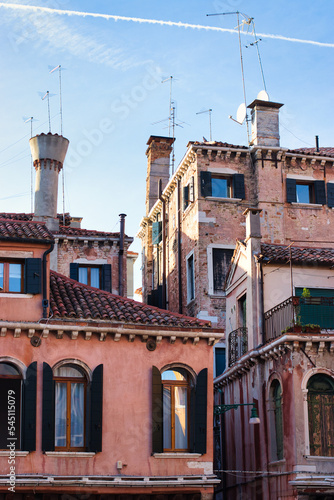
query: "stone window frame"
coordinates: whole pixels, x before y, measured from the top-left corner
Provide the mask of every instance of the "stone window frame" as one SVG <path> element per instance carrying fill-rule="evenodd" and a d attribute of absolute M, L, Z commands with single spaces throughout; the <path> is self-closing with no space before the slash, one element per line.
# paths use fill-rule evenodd
<path fill-rule="evenodd" d="M 235 245 L 228 244 L 212 243 L 207 246 L 207 261 L 208 283 L 208 294 L 215 297 L 219 296 L 224 297 L 226 296 L 226 292 L 215 292 L 214 289 L 213 263 L 213 248 L 231 250 L 235 250 Z"/>

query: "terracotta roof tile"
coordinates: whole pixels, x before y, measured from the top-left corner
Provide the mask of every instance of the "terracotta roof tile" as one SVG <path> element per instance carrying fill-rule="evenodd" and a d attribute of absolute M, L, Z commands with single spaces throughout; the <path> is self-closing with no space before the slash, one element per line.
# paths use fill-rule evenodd
<path fill-rule="evenodd" d="M 287 151 L 290 153 L 302 154 L 316 156 L 323 156 L 334 157 L 334 147 L 320 147 L 318 152 L 317 153 L 316 148 L 301 148 L 289 150 Z"/>
<path fill-rule="evenodd" d="M 71 319 L 82 319 L 105 320 L 112 322 L 124 322 L 139 325 L 154 325 L 169 326 L 183 328 L 201 328 L 211 326 L 210 322 L 191 317 L 189 317 L 163 310 L 123 297 L 118 296 L 80 283 L 55 272 L 51 270 L 50 283 L 50 301 L 51 311 L 54 318 Z"/>
<path fill-rule="evenodd" d="M 108 232 L 93 230 L 89 230 L 81 228 L 74 228 L 67 226 L 60 226 L 58 230 L 54 233 L 58 235 L 70 236 L 77 237 L 85 237 L 83 236 L 97 238 L 99 237 L 104 238 L 115 238 L 119 239 L 119 232 Z"/>
<path fill-rule="evenodd" d="M 230 144 L 225 142 L 215 141 L 201 141 L 203 142 L 195 141 L 189 141 L 188 145 L 200 146 L 204 146 L 211 147 L 209 146 L 216 147 L 222 147 L 236 149 L 243 149 L 247 150 L 249 149 L 247 146 Z"/>
<path fill-rule="evenodd" d="M 318 248 L 296 247 L 291 247 L 292 262 L 299 264 L 313 264 L 330 266 L 334 265 L 334 249 L 328 248 Z M 276 262 L 287 263 L 290 261 L 290 248 L 287 246 L 267 244 L 261 244 L 261 253 L 262 255 L 261 260 L 266 263 Z"/>
<path fill-rule="evenodd" d="M 0 219 L 0 239 L 5 240 L 23 240 L 21 239 L 48 241 L 52 241 L 53 237 L 46 227 L 44 223 L 35 222 L 29 221 L 21 221 L 4 219 Z"/>

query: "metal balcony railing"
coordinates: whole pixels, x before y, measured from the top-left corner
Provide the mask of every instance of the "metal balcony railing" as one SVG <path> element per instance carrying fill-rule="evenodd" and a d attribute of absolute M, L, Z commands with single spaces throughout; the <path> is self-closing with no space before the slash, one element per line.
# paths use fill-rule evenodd
<path fill-rule="evenodd" d="M 248 346 L 248 333 L 246 327 L 242 327 L 231 332 L 228 337 L 228 349 L 229 347 L 228 362 L 229 366 L 233 365 L 241 356 L 247 352 Z"/>

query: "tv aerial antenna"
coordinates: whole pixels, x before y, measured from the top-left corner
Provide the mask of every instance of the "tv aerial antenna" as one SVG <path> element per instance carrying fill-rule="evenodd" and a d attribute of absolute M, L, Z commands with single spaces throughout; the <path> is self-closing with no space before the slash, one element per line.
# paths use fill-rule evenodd
<path fill-rule="evenodd" d="M 243 57 L 241 39 L 241 30 L 242 32 L 247 25 L 247 34 L 250 28 L 252 29 L 252 34 L 254 37 L 254 42 L 245 47 L 247 48 L 250 46 L 256 46 L 263 84 L 267 95 L 266 87 L 262 63 L 260 55 L 259 46 L 259 42 L 262 39 L 257 38 L 255 30 L 254 18 L 250 17 L 247 15 L 238 11 L 233 12 L 227 12 L 221 13 L 207 14 L 207 16 L 230 15 L 237 15 L 237 24 L 236 28 L 238 31 L 239 48 L 241 71 L 243 92 L 244 102 L 239 106 L 237 115 L 237 120 L 233 119 L 231 115 L 228 117 L 241 124 L 246 121 L 247 134 L 247 138 L 248 144 L 250 143 L 249 124 L 249 120 L 247 114 L 247 106 L 246 91 L 244 71 Z"/>
<path fill-rule="evenodd" d="M 30 171 L 31 183 L 31 213 L 33 213 L 33 163 L 32 154 L 31 156 L 31 167 Z M 29 123 L 30 121 L 30 135 L 32 139 L 33 133 L 33 125 L 32 125 L 34 121 L 39 121 L 32 117 L 28 117 L 24 116 L 23 119 L 24 123 Z"/>
<path fill-rule="evenodd" d="M 209 128 L 210 136 L 209 134 L 210 140 L 211 143 L 212 139 L 212 127 L 211 118 L 212 110 L 210 107 L 210 109 L 202 111 L 196 113 L 196 115 L 207 113 L 209 114 Z"/>
<path fill-rule="evenodd" d="M 49 73 L 51 74 L 57 70 L 58 70 L 59 78 L 59 97 L 60 117 L 60 132 L 62 136 L 63 134 L 63 122 L 62 103 L 62 87 L 61 72 L 66 68 L 62 68 L 60 64 L 55 67 L 49 66 Z"/>
<path fill-rule="evenodd" d="M 49 90 L 48 92 L 47 90 L 46 93 L 40 92 L 38 92 L 42 100 L 47 100 L 48 108 L 48 115 L 49 129 L 50 134 L 51 132 L 51 123 L 50 106 L 50 97 L 52 97 L 56 95 L 57 94 L 50 94 Z"/>

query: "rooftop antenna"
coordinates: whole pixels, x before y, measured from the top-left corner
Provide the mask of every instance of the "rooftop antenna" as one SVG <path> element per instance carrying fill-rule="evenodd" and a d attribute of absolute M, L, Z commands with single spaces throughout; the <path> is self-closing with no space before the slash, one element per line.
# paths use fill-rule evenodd
<path fill-rule="evenodd" d="M 51 124 L 50 107 L 50 97 L 52 97 L 56 94 L 50 94 L 49 90 L 48 92 L 47 90 L 46 93 L 39 92 L 39 94 L 42 100 L 43 100 L 47 99 L 48 107 L 48 113 L 49 129 L 49 133 L 51 133 Z"/>
<path fill-rule="evenodd" d="M 208 113 L 209 115 L 209 127 L 210 133 L 209 138 L 210 136 L 210 143 L 212 140 L 212 131 L 211 116 L 212 110 L 210 107 L 210 109 L 198 112 L 195 114 L 197 115 L 205 113 Z"/>
<path fill-rule="evenodd" d="M 31 213 L 33 213 L 33 160 L 31 155 L 31 180 Z M 32 139 L 33 133 L 33 127 L 32 125 L 33 121 L 38 121 L 31 117 L 23 117 L 24 123 L 29 123 L 30 121 L 30 135 Z"/>
<path fill-rule="evenodd" d="M 169 133 L 169 137 L 171 137 L 172 119 L 172 86 L 173 76 L 171 76 L 167 78 L 161 81 L 163 82 L 160 83 L 166 83 L 164 82 L 170 81 L 170 91 L 169 108 L 169 117 L 168 119 L 169 123 L 168 127 Z M 173 137 L 174 139 L 174 134 Z"/>
<path fill-rule="evenodd" d="M 244 47 L 249 48 L 251 46 L 255 46 L 257 51 L 258 58 L 261 74 L 263 84 L 265 92 L 267 93 L 267 91 L 264 74 L 262 62 L 259 47 L 259 42 L 263 40 L 262 39 L 257 37 L 255 30 L 255 23 L 253 18 L 249 18 L 251 22 L 252 28 L 252 33 L 254 37 L 254 42 L 250 43 Z"/>
<path fill-rule="evenodd" d="M 63 125 L 62 106 L 62 90 L 61 73 L 62 69 L 65 69 L 60 66 L 62 65 L 57 65 L 57 66 L 53 68 L 50 65 L 49 68 L 49 72 L 50 74 L 57 70 L 58 68 L 59 78 L 59 97 L 60 115 L 60 132 L 62 136 L 63 134 Z"/>

